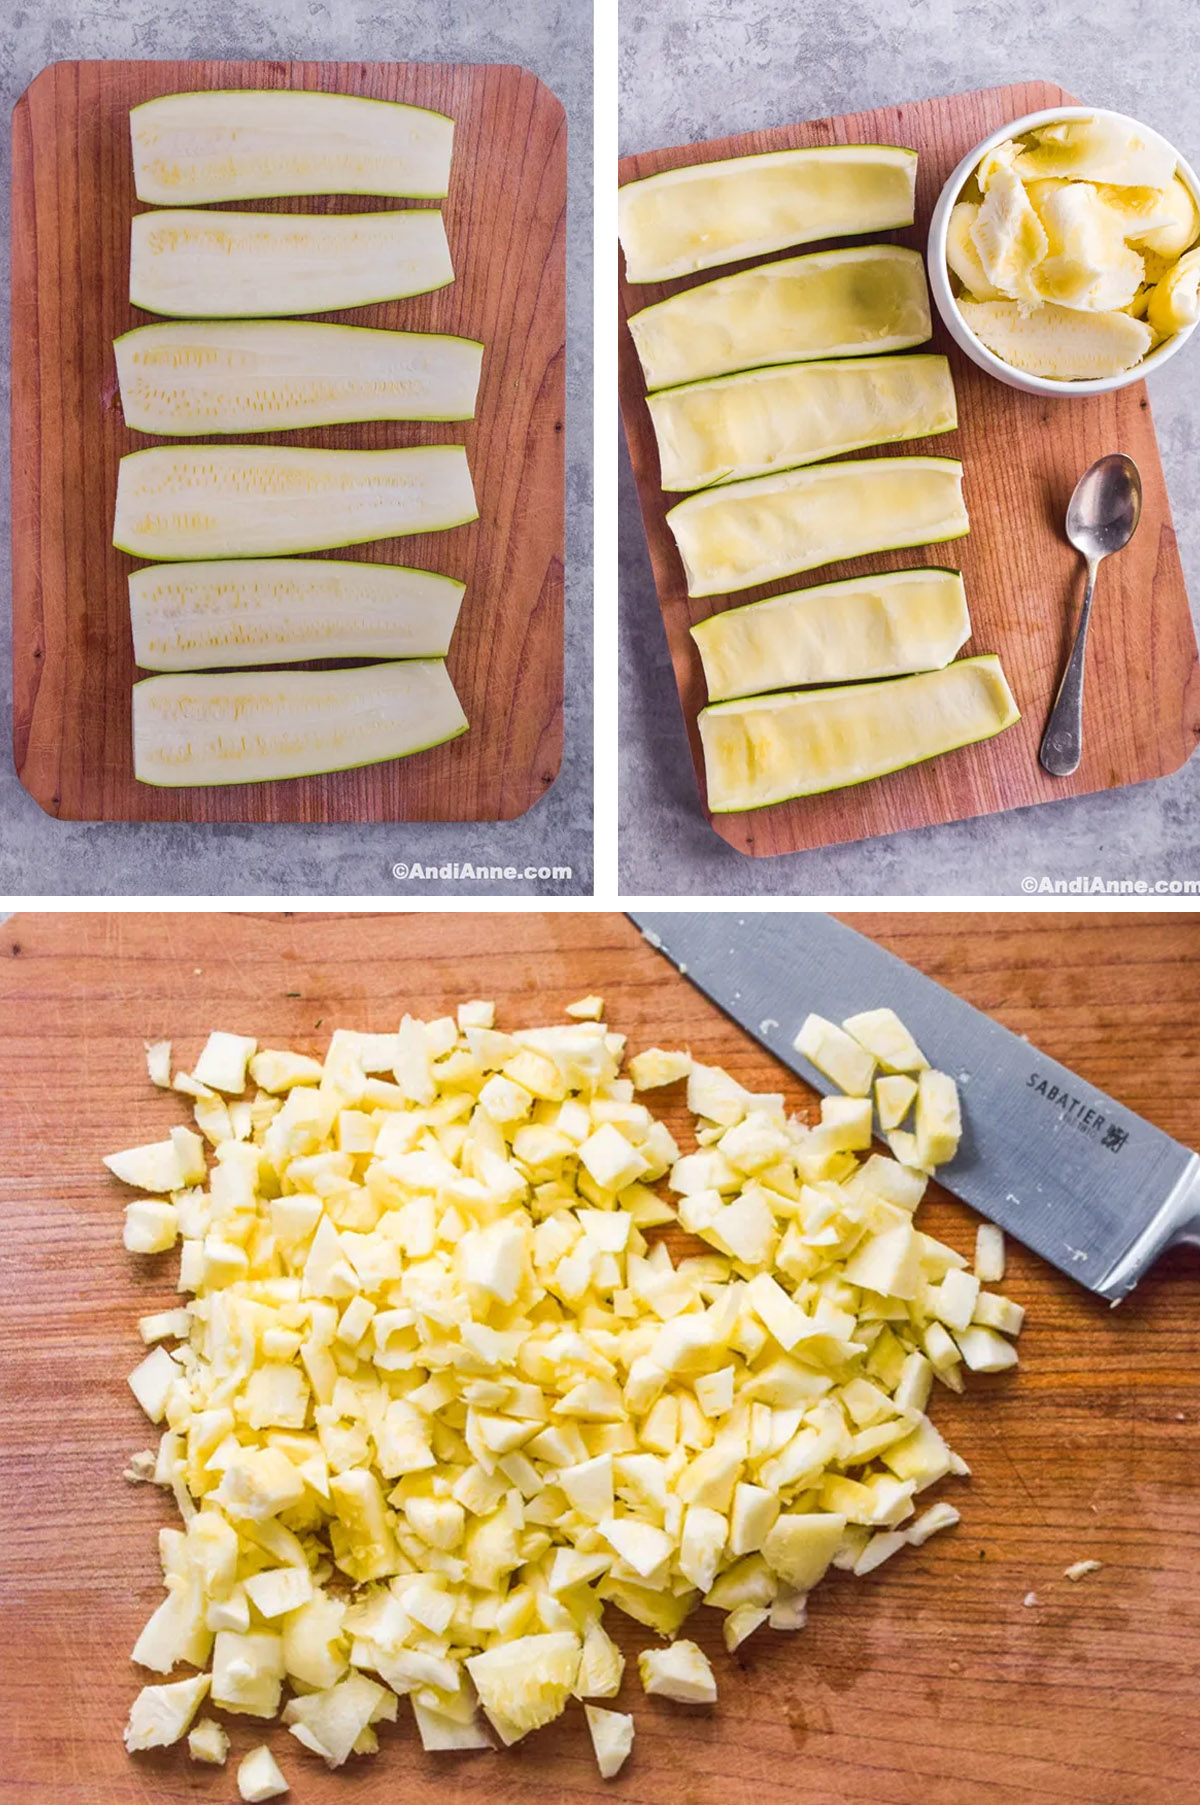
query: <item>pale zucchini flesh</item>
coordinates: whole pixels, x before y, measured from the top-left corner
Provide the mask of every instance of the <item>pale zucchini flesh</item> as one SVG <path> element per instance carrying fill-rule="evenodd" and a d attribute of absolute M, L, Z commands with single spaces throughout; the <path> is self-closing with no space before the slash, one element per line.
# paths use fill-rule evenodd
<path fill-rule="evenodd" d="M 943 434 L 957 427 L 955 392 L 947 358 L 935 355 L 819 361 L 782 365 L 660 391 L 647 399 L 659 447 L 662 487 L 669 491 L 693 490 L 803 465 L 874 445 Z"/>
<path fill-rule="evenodd" d="M 952 663 L 943 669 L 876 683 L 755 697 L 712 705 L 699 714 L 709 806 L 715 812 L 752 810 L 796 798 L 855 785 L 996 735 L 1020 717 L 997 656 L 986 655 Z"/>
<path fill-rule="evenodd" d="M 436 573 L 356 560 L 270 558 L 147 565 L 129 574 L 129 595 L 135 659 L 140 668 L 155 671 L 184 671 L 304 662 L 318 659 L 443 657 L 447 652 L 463 597 L 464 584 Z"/>
<path fill-rule="evenodd" d="M 414 207 L 396 211 L 333 215 L 164 209 L 135 215 L 131 223 L 130 300 L 133 305 L 165 317 L 231 319 L 313 314 L 401 298 L 443 287 L 455 276 L 441 211 Z"/>
<path fill-rule="evenodd" d="M 281 90 L 218 90 L 164 95 L 131 109 L 130 124 L 137 199 L 155 205 L 174 206 L 286 196 L 364 194 L 440 200 L 448 193 L 454 126 L 450 118 L 423 108 L 343 94 Z"/>
<path fill-rule="evenodd" d="M 746 588 L 836 561 L 888 549 L 939 542 L 965 535 L 969 525 L 962 494 L 962 465 L 955 460 L 927 457 L 865 459 L 815 465 L 703 491 L 674 506 L 666 515 L 684 563 L 689 595 L 702 596 Z"/>
<path fill-rule="evenodd" d="M 264 782 L 347 769 L 411 755 L 466 733 L 468 725 L 443 660 L 411 660 L 336 670 L 170 675 L 148 677 L 133 686 L 134 767 L 137 781 L 161 787 L 190 787 Z"/>
<path fill-rule="evenodd" d="M 971 626 L 962 577 L 955 570 L 925 568 L 875 574 L 808 588 L 720 612 L 692 627 L 691 633 L 700 655 L 711 702 L 799 686 L 882 678 L 946 666 L 970 636 Z"/>
<path fill-rule="evenodd" d="M 656 282 L 823 238 L 885 230 L 913 223 L 917 152 L 907 148 L 877 145 L 833 145 L 755 155 L 674 168 L 623 186 L 618 197 L 618 226 L 630 283 Z"/>
<path fill-rule="evenodd" d="M 928 287 L 921 253 L 898 245 L 878 244 L 812 253 L 756 267 L 683 290 L 630 316 L 629 325 L 649 390 L 777 363 L 882 353 L 910 348 L 928 341 L 932 330 Z"/>
<path fill-rule="evenodd" d="M 974 303 L 963 300 L 958 303 L 964 321 L 990 351 L 1014 368 L 1043 377 L 1065 381 L 1105 378 L 1132 368 L 1151 348 L 1155 337 L 1148 323 L 1121 311 L 1092 312 L 1066 308 L 1050 301 L 1030 311 L 1014 300 Z"/>
<path fill-rule="evenodd" d="M 171 560 L 254 557 L 322 550 L 402 535 L 446 529 L 476 518 L 477 510 L 464 447 L 444 445 L 369 451 L 325 450 L 273 445 L 158 446 L 124 456 L 119 464 L 114 541 L 117 548 L 145 558 Z"/>
<path fill-rule="evenodd" d="M 113 342 L 124 418 L 132 429 L 166 436 L 256 432 L 372 420 L 464 420 L 474 415 L 483 347 L 474 340 L 450 336 L 291 321 L 248 320 L 226 323 L 210 321 L 153 324 L 124 334 Z"/>

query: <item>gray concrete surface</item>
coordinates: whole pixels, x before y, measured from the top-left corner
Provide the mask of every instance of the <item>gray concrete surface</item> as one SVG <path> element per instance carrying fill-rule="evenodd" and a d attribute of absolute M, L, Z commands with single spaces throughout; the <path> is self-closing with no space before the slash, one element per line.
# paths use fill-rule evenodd
<path fill-rule="evenodd" d="M 487 896 L 588 894 L 592 886 L 591 810 L 591 523 L 592 341 L 591 108 L 592 52 L 590 8 L 566 0 L 249 0 L 61 0 L 52 8 L 31 0 L 7 0 L 0 8 L 0 78 L 4 100 L 2 205 L 7 239 L 10 184 L 9 109 L 34 75 L 52 61 L 79 58 L 281 58 L 514 62 L 534 70 L 564 102 L 569 124 L 567 451 L 567 608 L 566 750 L 560 779 L 528 815 L 512 823 L 287 827 L 67 824 L 48 819 L 20 787 L 11 761 L 10 608 L 2 611 L 4 716 L 0 737 L 0 895 L 74 894 Z M 390 874 L 398 861 L 438 865 L 445 861 L 515 867 L 570 866 L 571 882 L 397 882 Z M 0 525 L 9 530 L 7 355 L 5 350 Z M 8 260 L 5 256 L 3 319 L 6 333 Z"/>
<path fill-rule="evenodd" d="M 1200 107 L 1194 79 L 1200 56 L 1200 6 L 1190 0 L 848 0 L 785 6 L 774 0 L 621 0 L 621 153 L 1020 80 L 1049 79 L 1091 102 L 1131 113 L 1163 131 L 1195 163 L 1200 157 Z M 622 447 L 621 556 L 623 706 L 621 744 L 621 881 L 624 894 L 1014 895 L 1026 878 L 1200 879 L 1200 755 L 1171 778 L 1090 797 L 773 860 L 751 860 L 733 851 L 710 830 L 700 810 L 629 468 Z M 1200 352 L 1192 351 L 1150 386 L 1183 562 L 1195 604 L 1200 604 L 1200 438 L 1195 411 Z"/>

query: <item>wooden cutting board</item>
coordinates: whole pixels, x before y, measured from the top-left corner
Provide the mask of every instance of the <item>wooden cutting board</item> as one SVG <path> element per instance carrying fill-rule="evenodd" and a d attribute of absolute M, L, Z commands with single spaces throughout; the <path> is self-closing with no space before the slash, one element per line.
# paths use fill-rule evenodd
<path fill-rule="evenodd" d="M 1117 1312 L 1013 1245 L 1004 1288 L 1030 1310 L 1016 1374 L 974 1380 L 962 1401 L 938 1391 L 935 1415 L 975 1474 L 939 1490 L 962 1508 L 963 1524 L 858 1582 L 837 1573 L 813 1595 L 808 1629 L 792 1637 L 760 1632 L 730 1659 L 714 1612 L 699 1611 L 688 1626 L 713 1659 L 721 1696 L 711 1712 L 643 1698 L 632 1662 L 617 1705 L 636 1715 L 635 1753 L 616 1784 L 598 1780 L 580 1710 L 506 1754 L 422 1755 L 409 1722 L 383 1730 L 381 1755 L 331 1777 L 277 1726 L 267 1733 L 302 1805 L 334 1801 L 539 1805 L 617 1797 L 642 1805 L 959 1805 L 979 1791 L 1022 1805 L 1158 1805 L 1184 1797 L 1200 1760 L 1200 1386 L 1195 1357 L 1200 1271 L 1195 1255 L 1170 1255 Z M 7 1101 L 0 1165 L 0 1371 L 0 1631 L 10 1658 L 0 1665 L 0 1800 L 15 1805 L 131 1805 L 231 1798 L 234 1777 L 196 1768 L 178 1748 L 129 1760 L 119 1733 L 139 1682 L 127 1653 L 159 1595 L 154 1534 L 174 1513 L 161 1492 L 122 1481 L 127 1456 L 151 1438 L 123 1379 L 140 1356 L 136 1317 L 173 1300 L 174 1259 L 134 1261 L 119 1246 L 124 1190 L 100 1168 L 100 1154 L 164 1135 L 181 1106 L 146 1080 L 141 1039 L 170 1037 L 186 1063 L 214 1025 L 319 1052 L 335 1025 L 391 1030 L 402 1010 L 437 1014 L 467 996 L 495 996 L 502 1025 L 537 1024 L 593 989 L 633 1047 L 679 1044 L 813 1114 L 816 1099 L 708 1003 L 617 915 L 25 915 L 0 927 L 0 1089 Z M 848 919 L 1184 1140 L 1200 1143 L 1200 929 L 1194 916 L 911 914 Z M 968 1251 L 974 1219 L 937 1192 L 922 1211 L 926 1226 Z M 654 1639 L 613 1611 L 611 1624 L 630 1658 Z M 685 1128 L 678 1087 L 652 1099 L 677 1132 Z M 233 1721 L 235 1756 L 262 1738 L 264 1725 Z M 1082 1557 L 1102 1560 L 1101 1571 L 1073 1585 L 1062 1570 Z"/>
<path fill-rule="evenodd" d="M 492 820 L 522 815 L 556 778 L 562 743 L 566 123 L 560 102 L 531 73 L 516 67 L 480 65 L 199 62 L 61 62 L 41 72 L 16 105 L 13 124 L 12 383 L 15 764 L 24 786 L 50 815 L 81 820 L 285 821 Z M 360 423 L 297 433 L 248 435 L 255 442 L 367 449 L 431 443 L 466 443 L 481 517 L 469 526 L 322 554 L 416 565 L 465 580 L 468 591 L 447 664 L 472 728 L 462 739 L 402 761 L 275 784 L 167 790 L 136 784 L 132 771 L 130 687 L 136 677 L 125 583 L 136 562 L 110 544 L 119 457 L 156 441 L 127 429 L 121 416 L 111 339 L 153 318 L 128 304 L 128 237 L 134 199 L 127 112 L 141 101 L 174 91 L 243 87 L 330 90 L 433 107 L 457 121 L 451 190 L 443 209 L 457 277 L 432 295 L 317 317 L 358 325 L 466 335 L 486 344 L 477 414 L 473 423 Z M 362 212 L 419 204 L 366 196 L 240 203 L 253 211 Z"/>
<path fill-rule="evenodd" d="M 707 699 L 702 668 L 688 628 L 716 611 L 810 584 L 876 571 L 945 562 L 963 569 L 974 632 L 960 654 L 999 652 L 1024 719 L 996 739 L 857 787 L 750 812 L 709 816 L 716 831 L 740 852 L 761 856 L 825 846 L 1125 785 L 1174 772 L 1200 740 L 1200 666 L 1145 384 L 1107 395 L 1052 401 L 1020 393 L 988 377 L 956 348 L 936 315 L 932 350 L 949 354 L 958 397 L 959 431 L 928 440 L 877 448 L 863 455 L 933 454 L 962 460 L 971 535 L 943 546 L 877 554 L 723 597 L 689 600 L 682 565 L 664 515 L 679 497 L 664 494 L 641 370 L 626 323 L 629 314 L 674 292 L 728 272 L 723 268 L 669 283 L 630 285 L 621 260 L 620 399 L 663 617 L 702 796 L 704 762 L 695 718 Z M 679 165 L 801 146 L 863 141 L 905 145 L 919 150 L 915 225 L 886 237 L 924 251 L 932 206 L 960 158 L 994 129 L 1029 112 L 1075 101 L 1059 87 L 1026 83 L 639 154 L 621 162 L 621 183 Z M 1085 750 L 1080 769 L 1069 779 L 1051 779 L 1036 762 L 1038 745 L 1067 655 L 1083 583 L 1083 565 L 1062 534 L 1066 505 L 1079 475 L 1097 457 L 1118 449 L 1133 456 L 1143 477 L 1145 504 L 1139 533 L 1128 549 L 1104 566 L 1089 647 Z M 1181 360 L 1164 380 L 1195 381 Z"/>

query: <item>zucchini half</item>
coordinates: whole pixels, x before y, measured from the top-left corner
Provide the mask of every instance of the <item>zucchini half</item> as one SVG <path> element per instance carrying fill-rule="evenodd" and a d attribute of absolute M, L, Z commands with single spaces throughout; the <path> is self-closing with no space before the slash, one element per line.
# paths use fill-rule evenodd
<path fill-rule="evenodd" d="M 135 215 L 131 224 L 130 300 L 133 305 L 163 316 L 233 319 L 319 313 L 401 298 L 447 286 L 455 277 L 442 212 L 419 208 L 385 212 L 331 215 L 165 209 Z"/>
<path fill-rule="evenodd" d="M 941 670 L 874 683 L 756 697 L 716 704 L 703 710 L 698 717 L 704 752 L 709 805 L 713 812 L 752 810 L 791 799 L 854 785 L 993 736 L 1021 718 L 997 657 L 985 655 L 952 663 Z"/>
<path fill-rule="evenodd" d="M 266 197 L 359 194 L 441 199 L 448 193 L 454 126 L 449 117 L 419 107 L 343 94 L 283 90 L 217 90 L 163 95 L 131 109 L 130 122 L 136 193 L 140 201 L 158 205 L 189 205 Z"/>
<path fill-rule="evenodd" d="M 137 781 L 161 787 L 187 787 L 261 782 L 342 770 L 410 755 L 464 734 L 469 726 L 442 660 L 412 660 L 333 670 L 151 676 L 133 685 L 134 768 Z"/>
<path fill-rule="evenodd" d="M 656 282 L 823 238 L 885 230 L 913 224 L 917 151 L 886 145 L 833 145 L 767 153 L 673 168 L 623 186 L 618 195 L 618 227 L 630 283 Z"/>
<path fill-rule="evenodd" d="M 167 436 L 244 433 L 373 420 L 457 421 L 474 417 L 483 346 L 466 338 L 304 322 L 251 320 L 226 323 L 210 321 L 150 324 L 127 333 L 113 341 L 125 422 L 135 430 Z"/>
<path fill-rule="evenodd" d="M 709 698 L 712 702 L 793 687 L 886 677 L 946 666 L 970 636 L 971 625 L 961 573 L 950 569 L 924 568 L 874 574 L 816 586 L 718 613 L 690 628 L 704 668 Z"/>
<path fill-rule="evenodd" d="M 956 398 L 948 360 L 939 354 L 805 362 L 778 366 L 660 391 L 647 397 L 658 444 L 662 486 L 667 491 L 688 491 L 803 465 L 874 445 L 939 435 L 957 428 Z"/>
<path fill-rule="evenodd" d="M 153 671 L 181 671 L 304 662 L 317 659 L 442 657 L 447 652 L 463 598 L 464 585 L 445 575 L 391 565 L 351 560 L 273 558 L 147 565 L 129 574 L 129 595 L 135 659 L 140 668 Z"/>
<path fill-rule="evenodd" d="M 836 561 L 883 550 L 948 540 L 966 534 L 970 527 L 962 495 L 962 465 L 956 460 L 932 457 L 900 457 L 819 464 L 702 491 L 677 504 L 666 516 L 681 554 L 691 597 L 743 589 Z"/>
<path fill-rule="evenodd" d="M 447 445 L 365 451 L 326 450 L 270 445 L 154 446 L 120 460 L 113 542 L 118 549 L 149 559 L 184 560 L 265 556 L 322 550 L 402 535 L 446 529 L 478 517 L 465 448 Z"/>
<path fill-rule="evenodd" d="M 929 294 L 921 253 L 899 246 L 884 243 L 816 252 L 759 266 L 685 289 L 632 315 L 628 323 L 650 390 L 776 363 L 880 353 L 912 348 L 929 340 L 932 330 Z"/>

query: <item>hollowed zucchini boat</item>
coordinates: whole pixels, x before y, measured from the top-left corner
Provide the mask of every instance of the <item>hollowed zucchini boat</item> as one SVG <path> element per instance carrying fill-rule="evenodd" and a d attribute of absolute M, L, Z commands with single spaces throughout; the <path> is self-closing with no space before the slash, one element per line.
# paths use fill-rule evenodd
<path fill-rule="evenodd" d="M 483 348 L 477 341 L 451 336 L 288 321 L 154 323 L 129 332 L 113 341 L 125 423 L 139 431 L 169 436 L 266 431 L 370 420 L 463 420 L 474 415 Z"/>
<path fill-rule="evenodd" d="M 137 781 L 166 788 L 261 782 L 341 770 L 411 755 L 461 735 L 469 727 L 443 660 L 410 660 L 338 670 L 164 675 L 144 679 L 133 686 L 134 767 Z"/>
<path fill-rule="evenodd" d="M 955 393 L 948 360 L 941 355 L 806 362 L 777 366 L 660 391 L 647 398 L 658 444 L 664 490 L 687 491 L 799 466 L 876 444 L 933 436 L 953 430 L 957 424 Z"/>
<path fill-rule="evenodd" d="M 357 194 L 439 199 L 448 192 L 454 125 L 448 117 L 419 107 L 343 94 L 281 90 L 218 90 L 164 95 L 131 109 L 130 122 L 136 193 L 141 201 L 161 205 L 187 205 L 264 197 Z"/>
<path fill-rule="evenodd" d="M 464 585 L 445 575 L 397 566 L 353 560 L 271 558 L 147 565 L 129 574 L 129 593 L 135 660 L 144 670 L 177 671 L 303 662 L 316 659 L 441 657 L 447 652 L 462 601 Z"/>
<path fill-rule="evenodd" d="M 624 185 L 618 196 L 618 224 L 629 282 L 654 282 L 823 238 L 892 229 L 913 223 L 917 153 L 911 149 L 882 145 L 835 145 L 782 151 L 682 166 Z"/>
<path fill-rule="evenodd" d="M 690 628 L 700 655 L 711 703 L 778 689 L 885 677 L 938 668 L 948 664 L 970 635 L 971 627 L 962 576 L 955 570 L 928 568 L 881 573 L 821 585 L 720 612 Z"/>
<path fill-rule="evenodd" d="M 718 487 L 688 497 L 666 513 L 685 567 L 689 595 L 701 596 L 738 590 L 840 560 L 887 549 L 938 542 L 962 536 L 970 529 L 962 494 L 962 465 L 956 460 L 932 457 L 901 457 L 820 464 Z"/>
<path fill-rule="evenodd" d="M 396 536 L 444 529 L 476 518 L 477 510 L 464 447 L 447 445 L 367 451 L 323 450 L 271 445 L 156 446 L 120 459 L 113 541 L 117 548 L 145 558 L 179 560 L 264 556 L 322 550 Z"/>
<path fill-rule="evenodd" d="M 130 302 L 146 311 L 166 316 L 234 319 L 324 312 L 396 299 L 440 288 L 453 280 L 453 267 L 441 211 L 417 208 L 397 211 L 331 215 L 165 209 L 135 215 L 131 223 Z"/>
<path fill-rule="evenodd" d="M 683 290 L 632 315 L 628 321 L 649 390 L 767 365 L 808 359 L 853 356 L 907 349 L 928 341 L 932 330 L 928 289 L 921 253 L 888 243 L 816 252 L 763 265 Z"/>
<path fill-rule="evenodd" d="M 876 683 L 754 697 L 711 705 L 699 714 L 709 805 L 714 812 L 748 810 L 860 783 L 995 735 L 1020 718 L 997 656 L 986 655 L 952 663 L 943 669 Z"/>

